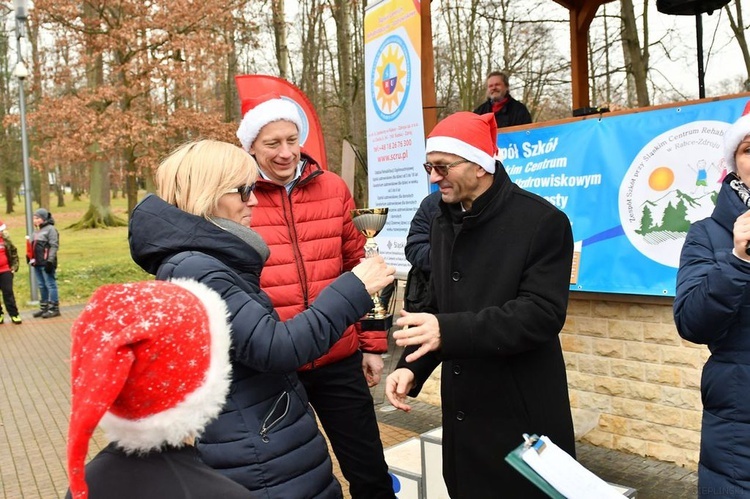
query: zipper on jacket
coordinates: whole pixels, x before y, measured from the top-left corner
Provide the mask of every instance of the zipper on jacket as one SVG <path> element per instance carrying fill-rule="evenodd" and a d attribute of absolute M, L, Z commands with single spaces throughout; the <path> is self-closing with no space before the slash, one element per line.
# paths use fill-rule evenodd
<path fill-rule="evenodd" d="M 271 409 L 264 418 L 262 422 L 259 434 L 264 443 L 268 443 L 270 440 L 267 433 L 280 423 L 288 413 L 290 402 L 290 397 L 289 393 L 285 391 L 275 401 Z"/>
<path fill-rule="evenodd" d="M 303 300 L 303 306 L 305 310 L 309 307 L 309 297 L 306 272 L 305 272 L 303 259 L 299 244 L 293 212 L 292 199 L 292 192 L 291 189 L 286 198 L 288 202 L 283 203 L 285 211 L 285 219 L 288 220 L 287 227 L 289 231 L 289 235 L 299 279 Z"/>

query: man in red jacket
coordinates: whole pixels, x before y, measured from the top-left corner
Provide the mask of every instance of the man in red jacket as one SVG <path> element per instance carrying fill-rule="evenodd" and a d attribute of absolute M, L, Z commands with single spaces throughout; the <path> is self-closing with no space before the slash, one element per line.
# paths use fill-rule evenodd
<path fill-rule="evenodd" d="M 344 272 L 352 269 L 364 256 L 365 239 L 354 226 L 350 214 L 355 205 L 347 186 L 339 176 L 320 167 L 314 159 L 300 150 L 300 131 L 304 129 L 297 105 L 276 95 L 266 95 L 242 104 L 243 119 L 237 132 L 243 148 L 256 159 L 260 172 L 255 192 L 258 201 L 251 225 L 265 240 L 272 251 L 261 276 L 261 287 L 267 292 L 283 321 L 310 306 L 322 289 Z M 395 498 L 385 459 L 369 388 L 379 383 L 383 367 L 381 353 L 387 351 L 386 331 L 361 331 L 358 326 L 349 329 L 327 354 L 301 369 L 298 373 L 334 451 L 353 498 Z"/>

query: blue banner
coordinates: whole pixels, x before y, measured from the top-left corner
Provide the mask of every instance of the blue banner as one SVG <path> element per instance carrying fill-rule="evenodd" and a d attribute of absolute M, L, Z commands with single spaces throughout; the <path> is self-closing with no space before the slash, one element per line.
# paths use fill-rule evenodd
<path fill-rule="evenodd" d="M 690 223 L 710 216 L 714 206 L 715 196 L 727 171 L 723 160 L 723 133 L 741 115 L 749 96 L 638 111 L 632 113 L 595 116 L 560 124 L 498 134 L 499 157 L 513 181 L 521 187 L 542 196 L 566 213 L 571 222 L 575 243 L 574 267 L 571 277 L 571 290 L 642 295 L 674 296 L 676 272 L 681 248 Z"/>

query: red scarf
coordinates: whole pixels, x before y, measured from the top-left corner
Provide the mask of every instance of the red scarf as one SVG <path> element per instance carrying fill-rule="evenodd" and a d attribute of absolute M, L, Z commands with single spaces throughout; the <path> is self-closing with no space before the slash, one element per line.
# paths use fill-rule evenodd
<path fill-rule="evenodd" d="M 506 96 L 506 97 L 499 101 L 493 101 L 492 104 L 492 112 L 495 113 L 499 112 L 504 106 L 507 102 L 508 100 L 508 96 Z"/>

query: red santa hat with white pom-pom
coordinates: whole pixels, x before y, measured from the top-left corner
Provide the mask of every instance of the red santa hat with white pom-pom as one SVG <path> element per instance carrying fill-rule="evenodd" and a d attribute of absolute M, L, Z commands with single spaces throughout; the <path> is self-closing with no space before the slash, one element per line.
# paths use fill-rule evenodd
<path fill-rule="evenodd" d="M 210 421 L 219 415 L 229 389 L 231 373 L 229 357 L 230 329 L 226 305 L 218 294 L 203 284 L 190 280 L 152 281 L 102 286 L 96 291 L 72 327 L 71 364 L 72 398 L 67 450 L 70 491 L 74 498 L 87 498 L 88 492 L 84 472 L 84 461 L 88 451 L 89 441 L 97 425 L 101 425 L 110 440 L 128 453 L 144 453 L 167 446 L 181 447 L 189 439 L 199 435 Z"/>
<path fill-rule="evenodd" d="M 740 118 L 725 131 L 724 138 L 724 158 L 727 166 L 730 171 L 736 171 L 736 163 L 735 158 L 737 150 L 744 138 L 750 135 L 750 101 L 748 101 Z"/>
<path fill-rule="evenodd" d="M 270 123 L 277 121 L 289 121 L 297 126 L 298 131 L 303 130 L 303 122 L 298 107 L 293 100 L 282 97 L 278 94 L 265 94 L 255 98 L 244 99 L 241 106 L 242 120 L 236 134 L 242 145 L 243 149 L 249 152 L 252 145 L 263 127 Z"/>
<path fill-rule="evenodd" d="M 438 123 L 427 137 L 425 153 L 438 152 L 453 154 L 477 164 L 489 173 L 494 174 L 495 170 L 495 155 L 497 151 L 497 127 L 494 114 L 490 113 L 482 115 L 463 111 L 452 114 Z"/>

